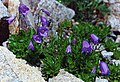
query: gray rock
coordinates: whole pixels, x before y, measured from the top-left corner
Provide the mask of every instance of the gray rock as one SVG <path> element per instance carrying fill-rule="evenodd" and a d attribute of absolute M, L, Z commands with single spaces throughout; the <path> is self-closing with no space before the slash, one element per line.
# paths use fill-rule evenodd
<path fill-rule="evenodd" d="M 105 2 L 110 3 L 109 10 L 110 8 L 111 13 L 108 17 L 108 24 L 111 25 L 112 29 L 110 30 L 116 31 L 120 31 L 120 0 L 104 0 Z"/>
<path fill-rule="evenodd" d="M 115 59 L 111 60 L 113 65 L 114 63 L 116 66 L 120 65 L 120 60 L 116 60 Z"/>
<path fill-rule="evenodd" d="M 6 17 L 10 16 L 7 10 L 7 9 L 3 4 L 1 0 L 0 1 L 0 19 L 4 17 Z"/>
<path fill-rule="evenodd" d="M 66 19 L 72 19 L 72 18 L 75 14 L 75 12 L 71 9 L 66 7 L 58 2 L 59 1 L 53 0 L 20 0 L 20 2 L 21 2 L 29 7 L 30 10 L 29 11 L 27 16 L 26 17 L 27 25 L 31 27 L 36 28 L 35 30 L 38 28 L 36 27 L 41 25 L 40 15 L 41 16 L 45 16 L 51 23 L 49 29 L 51 29 L 53 30 L 48 32 L 56 32 L 56 28 L 57 28 L 59 23 Z M 50 16 L 48 16 L 40 9 L 44 9 L 50 12 Z"/>
<path fill-rule="evenodd" d="M 45 82 L 45 81 L 41 75 L 42 75 L 40 71 L 39 71 L 37 67 L 33 67 L 28 65 L 25 60 L 15 58 L 15 55 L 7 49 L 8 48 L 2 47 L 0 45 L 0 82 Z"/>
<path fill-rule="evenodd" d="M 108 82 L 108 80 L 106 79 L 101 79 L 100 77 L 98 78 L 97 76 L 95 82 Z"/>
<path fill-rule="evenodd" d="M 114 3 L 116 4 L 112 4 L 109 8 L 112 12 L 112 13 L 116 15 L 120 15 L 120 3 Z"/>
<path fill-rule="evenodd" d="M 120 35 L 117 35 L 116 43 L 120 43 Z"/>
<path fill-rule="evenodd" d="M 63 70 L 65 69 L 61 69 L 59 73 L 56 77 L 50 78 L 48 82 L 85 82 L 80 79 L 69 73 L 65 71 Z"/>
<path fill-rule="evenodd" d="M 112 4 L 113 3 L 120 2 L 120 0 L 102 0 L 107 3 L 111 3 Z"/>
<path fill-rule="evenodd" d="M 104 51 L 101 51 L 101 53 L 104 59 L 105 58 L 111 59 L 111 56 L 113 56 L 113 52 L 107 52 L 106 50 L 102 50 Z"/>
<path fill-rule="evenodd" d="M 72 19 L 72 18 L 75 14 L 75 12 L 71 9 L 66 7 L 58 2 L 59 1 L 53 0 L 41 0 L 38 4 L 38 6 L 34 14 L 35 20 L 35 24 L 39 26 L 41 25 L 41 24 L 40 16 L 45 16 L 50 22 L 51 20 L 51 23 L 49 29 L 51 28 L 53 32 L 56 31 L 56 27 L 57 28 L 59 23 L 66 19 Z M 46 11 L 50 12 L 50 16 L 48 16 L 40 9 L 48 10 Z"/>

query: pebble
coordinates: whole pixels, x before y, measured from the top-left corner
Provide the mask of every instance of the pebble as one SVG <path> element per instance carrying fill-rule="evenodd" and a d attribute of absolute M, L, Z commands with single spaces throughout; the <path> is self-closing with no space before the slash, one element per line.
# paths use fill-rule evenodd
<path fill-rule="evenodd" d="M 116 59 L 112 60 L 111 60 L 113 64 L 117 65 L 116 66 L 120 65 L 120 60 L 114 60 Z"/>
<path fill-rule="evenodd" d="M 101 55 L 102 53 L 103 58 L 107 58 L 110 59 L 111 57 L 112 55 L 113 57 L 113 52 L 107 52 L 106 50 L 102 50 L 104 51 L 101 51 Z"/>
<path fill-rule="evenodd" d="M 108 80 L 106 79 L 101 79 L 101 77 L 98 78 L 97 76 L 95 82 L 108 82 Z"/>

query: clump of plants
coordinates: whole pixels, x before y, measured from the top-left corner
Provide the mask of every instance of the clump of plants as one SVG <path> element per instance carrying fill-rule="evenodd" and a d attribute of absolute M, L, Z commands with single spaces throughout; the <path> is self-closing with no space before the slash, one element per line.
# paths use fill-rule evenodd
<path fill-rule="evenodd" d="M 109 27 L 105 25 L 99 26 L 94 26 L 89 23 L 81 22 L 77 25 L 74 25 L 70 20 L 66 20 L 60 24 L 58 29 L 57 32 L 58 32 L 57 36 L 51 36 L 51 38 L 46 41 L 46 37 L 49 31 L 49 30 L 43 27 L 38 28 L 38 30 L 37 35 L 34 29 L 28 29 L 27 31 L 21 30 L 19 34 L 17 35 L 11 35 L 9 39 L 9 48 L 18 58 L 22 58 L 28 61 L 28 63 L 35 66 L 39 66 L 41 65 L 41 61 L 43 62 L 42 73 L 46 80 L 48 80 L 48 78 L 52 77 L 58 74 L 59 70 L 62 68 L 85 81 L 85 82 L 90 81 L 94 81 L 96 76 L 100 76 L 107 79 L 112 82 L 116 81 L 117 82 L 120 80 L 120 66 L 113 65 L 110 60 L 115 59 L 120 59 L 119 55 L 120 51 L 116 49 L 119 45 L 115 43 L 110 39 L 106 40 L 107 34 L 108 36 L 111 32 Z M 112 59 L 106 58 L 104 58 L 101 53 L 101 51 L 106 49 L 108 51 L 114 52 L 114 55 L 110 58 Z M 103 45 L 105 47 L 103 50 L 99 48 Z M 99 47 L 97 47 L 99 44 L 100 46 Z"/>
<path fill-rule="evenodd" d="M 108 13 L 109 15 L 109 12 L 107 4 L 101 0 L 57 0 L 68 7 L 73 9 L 74 10 L 76 14 L 74 18 L 75 19 L 78 21 L 79 20 L 85 21 L 86 22 L 90 22 L 94 24 L 97 24 L 97 22 L 101 22 L 105 21 L 105 17 Z"/>
<path fill-rule="evenodd" d="M 39 17 L 41 21 L 41 25 L 36 27 L 38 28 L 37 29 L 29 28 L 25 30 L 20 30 L 19 34 L 15 35 L 11 35 L 9 39 L 9 43 L 8 48 L 15 54 L 17 58 L 22 58 L 26 60 L 30 65 L 38 66 L 39 67 L 41 66 L 41 62 L 43 63 L 42 70 L 43 75 L 47 81 L 50 77 L 56 76 L 58 73 L 60 69 L 64 69 L 67 71 L 87 82 L 89 81 L 92 82 L 94 81 L 96 77 L 106 78 L 107 79 L 111 82 L 119 82 L 120 80 L 120 65 L 116 66 L 117 65 L 113 64 L 112 59 L 115 59 L 120 60 L 120 55 L 119 57 L 120 50 L 118 50 L 118 48 L 119 44 L 113 42 L 110 38 L 106 38 L 110 33 L 111 35 L 110 29 L 107 25 L 103 24 L 99 26 L 95 26 L 87 22 L 84 22 L 80 21 L 79 24 L 75 24 L 70 20 L 66 20 L 60 23 L 58 29 L 56 29 L 56 36 L 52 35 L 49 34 L 50 29 L 48 29 L 50 23 L 48 21 L 44 16 Z M 83 8 L 82 11 L 83 12 L 90 8 L 91 10 L 91 8 L 96 10 L 99 6 L 98 6 L 101 2 L 101 0 L 98 4 L 98 1 L 91 1 L 87 0 L 82 2 L 86 4 L 84 4 L 78 5 L 80 6 L 84 6 L 77 9 Z M 20 5 L 22 6 L 21 10 L 25 11 L 21 11 L 21 15 L 26 16 L 29 9 L 24 10 L 25 5 Z M 48 16 L 50 13 L 46 11 L 45 12 Z M 105 54 L 103 55 L 102 53 L 105 49 Z M 114 54 L 110 55 L 112 51 L 113 53 Z M 90 11 L 89 14 L 92 15 L 93 13 L 90 14 Z M 80 10 L 78 10 L 79 14 Z M 79 15 L 77 16 L 81 16 L 83 15 Z"/>

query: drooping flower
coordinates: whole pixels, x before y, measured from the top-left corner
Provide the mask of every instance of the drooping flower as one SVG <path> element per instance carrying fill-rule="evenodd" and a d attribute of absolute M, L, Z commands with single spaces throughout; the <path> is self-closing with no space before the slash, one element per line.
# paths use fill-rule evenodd
<path fill-rule="evenodd" d="M 92 70 L 92 74 L 95 74 L 96 70 L 96 65 Z"/>
<path fill-rule="evenodd" d="M 42 24 L 42 26 L 48 26 L 49 24 L 49 23 L 46 17 L 42 16 L 40 17 Z"/>
<path fill-rule="evenodd" d="M 15 17 L 16 16 L 12 16 L 6 19 L 10 25 L 13 21 L 14 21 Z"/>
<path fill-rule="evenodd" d="M 24 15 L 25 17 L 28 13 L 29 9 L 25 4 L 21 4 L 19 7 L 19 9 L 20 13 Z"/>
<path fill-rule="evenodd" d="M 102 75 L 107 75 L 111 72 L 110 71 L 106 63 L 102 61 L 101 60 L 99 66 L 100 64 L 100 70 Z"/>
<path fill-rule="evenodd" d="M 46 37 L 48 33 L 48 28 L 47 28 L 43 26 L 42 26 L 38 28 L 38 34 L 41 36 Z"/>
<path fill-rule="evenodd" d="M 92 51 L 92 47 L 85 39 L 82 44 L 82 52 L 88 53 Z"/>
<path fill-rule="evenodd" d="M 75 37 L 72 41 L 73 46 L 74 45 L 77 44 L 77 41 Z"/>
<path fill-rule="evenodd" d="M 91 41 L 95 44 L 99 44 L 98 43 L 100 39 L 94 34 L 91 34 L 90 37 Z"/>
<path fill-rule="evenodd" d="M 43 37 L 39 35 L 33 35 L 32 38 L 36 43 L 41 43 L 42 41 L 42 39 Z"/>
<path fill-rule="evenodd" d="M 71 53 L 72 51 L 71 50 L 71 46 L 69 44 L 66 49 L 66 53 Z"/>
<path fill-rule="evenodd" d="M 31 40 L 28 46 L 29 51 L 30 50 L 34 50 L 35 49 L 33 44 Z"/>
<path fill-rule="evenodd" d="M 42 9 L 42 10 L 46 15 L 50 16 L 50 12 L 46 10 Z"/>

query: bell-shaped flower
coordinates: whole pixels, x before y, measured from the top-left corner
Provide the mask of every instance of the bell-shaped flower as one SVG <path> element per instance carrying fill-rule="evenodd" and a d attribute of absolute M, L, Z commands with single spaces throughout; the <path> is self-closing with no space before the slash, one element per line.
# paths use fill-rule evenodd
<path fill-rule="evenodd" d="M 43 26 L 39 27 L 38 28 L 38 34 L 41 36 L 46 37 L 48 34 L 48 28 L 47 28 Z"/>
<path fill-rule="evenodd" d="M 49 22 L 46 17 L 42 16 L 40 17 L 42 24 L 42 26 L 48 26 L 49 24 Z"/>
<path fill-rule="evenodd" d="M 30 50 L 34 50 L 35 49 L 33 44 L 31 40 L 28 46 L 29 51 Z"/>
<path fill-rule="evenodd" d="M 66 49 L 66 53 L 71 53 L 72 52 L 71 47 L 69 44 Z"/>
<path fill-rule="evenodd" d="M 100 70 L 102 75 L 107 75 L 111 72 L 110 71 L 107 64 L 105 62 L 101 61 L 100 62 L 99 66 L 100 64 Z"/>
<path fill-rule="evenodd" d="M 19 9 L 20 13 L 24 15 L 25 17 L 28 13 L 29 9 L 25 4 L 20 4 Z"/>
<path fill-rule="evenodd" d="M 13 21 L 14 21 L 15 17 L 16 16 L 12 16 L 6 19 L 10 25 Z"/>
<path fill-rule="evenodd" d="M 32 38 L 36 43 L 41 43 L 42 41 L 42 39 L 43 37 L 39 35 L 33 35 Z"/>
<path fill-rule="evenodd" d="M 96 70 L 96 65 L 92 70 L 92 74 L 95 74 Z"/>
<path fill-rule="evenodd" d="M 90 53 L 92 51 L 92 47 L 85 39 L 82 43 L 82 53 L 85 52 L 86 53 Z"/>
<path fill-rule="evenodd" d="M 50 12 L 46 10 L 42 9 L 42 10 L 46 15 L 50 16 Z"/>
<path fill-rule="evenodd" d="M 98 44 L 100 39 L 94 34 L 91 34 L 90 37 L 91 41 L 95 44 Z"/>
<path fill-rule="evenodd" d="M 75 45 L 77 44 L 77 42 L 76 38 L 73 38 L 72 40 L 72 44 Z"/>

